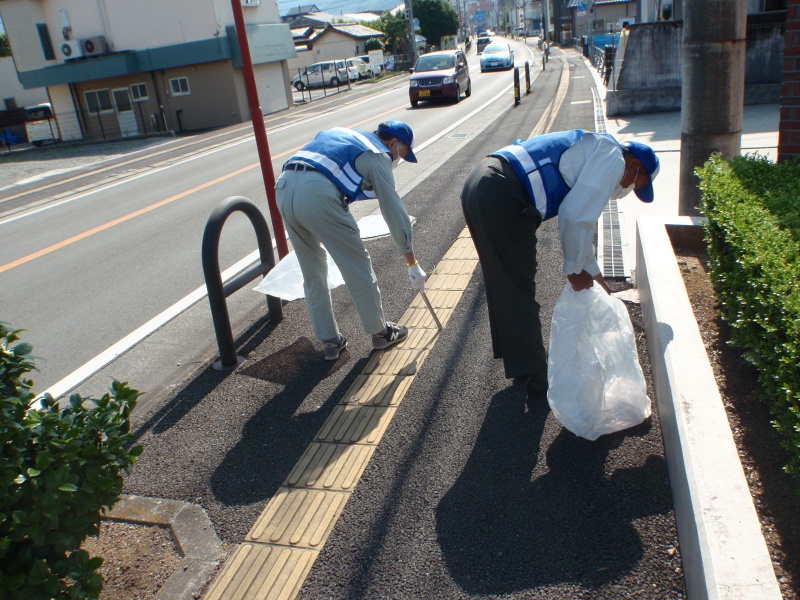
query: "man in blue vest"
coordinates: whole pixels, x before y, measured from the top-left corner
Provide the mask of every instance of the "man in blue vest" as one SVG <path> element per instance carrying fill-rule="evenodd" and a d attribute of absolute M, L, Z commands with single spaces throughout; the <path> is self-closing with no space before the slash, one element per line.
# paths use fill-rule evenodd
<path fill-rule="evenodd" d="M 410 282 L 414 289 L 423 290 L 427 275 L 420 266 L 413 252 L 411 221 L 395 188 L 392 167 L 402 160 L 417 163 L 413 150 L 413 130 L 402 121 L 388 121 L 380 124 L 375 132 L 339 128 L 323 131 L 289 159 L 276 183 L 277 203 L 303 275 L 306 301 L 315 335 L 323 342 L 326 361 L 336 361 L 348 342 L 340 332 L 334 316 L 327 280 L 327 250 L 341 272 L 366 332 L 372 335 L 373 349 L 385 349 L 404 340 L 408 336 L 407 328 L 385 320 L 380 293 L 369 254 L 361 238 L 357 224 L 348 207 L 351 202 L 377 196 L 381 211 L 400 254 L 405 258 Z"/>
<path fill-rule="evenodd" d="M 481 263 L 485 284 L 494 356 L 503 360 L 506 377 L 514 380 L 515 387 L 524 385 L 531 407 L 547 396 L 547 357 L 542 336 L 539 305 L 535 300 L 536 232 L 542 221 L 558 216 L 559 232 L 564 258 L 564 272 L 575 291 L 587 289 L 596 283 L 610 292 L 595 259 L 593 242 L 596 223 L 609 199 L 618 199 L 633 191 L 642 202 L 653 202 L 652 181 L 659 171 L 659 161 L 651 148 L 636 141 L 622 145 L 610 135 L 573 130 L 532 137 L 495 151 L 473 168 L 462 190 L 462 208 Z"/>

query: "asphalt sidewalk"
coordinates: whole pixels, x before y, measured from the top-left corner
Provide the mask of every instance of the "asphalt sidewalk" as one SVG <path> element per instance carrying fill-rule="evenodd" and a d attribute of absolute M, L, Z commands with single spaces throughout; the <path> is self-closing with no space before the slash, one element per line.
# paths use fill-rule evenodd
<path fill-rule="evenodd" d="M 147 451 L 126 485 L 135 494 L 193 501 L 204 506 L 230 554 L 208 593 L 210 598 L 324 597 L 395 598 L 529 597 L 614 599 L 633 594 L 656 599 L 681 596 L 682 575 L 662 442 L 657 416 L 638 427 L 590 444 L 565 431 L 547 410 L 527 411 L 492 356 L 482 280 L 460 210 L 459 187 L 476 160 L 534 126 L 552 99 L 536 92 L 481 130 L 476 125 L 489 111 L 480 112 L 425 150 L 425 160 L 413 174 L 426 182 L 403 193 L 409 212 L 418 218 L 415 233 L 421 262 L 434 273 L 428 295 L 446 329 L 438 332 L 422 302 L 396 277 L 396 259 L 389 240 L 374 240 L 368 247 L 381 282 L 387 316 L 409 326 L 414 335 L 390 352 L 370 354 L 365 336 L 353 335 L 345 358 L 332 365 L 320 362 L 302 303 L 286 304 L 281 324 L 253 320 L 252 327 L 236 335 L 248 363 L 228 377 L 205 368 L 178 387 L 169 401 L 144 414 L 136 426 Z M 541 254 L 536 287 L 543 306 L 542 320 L 548 332 L 552 308 L 564 284 L 556 227 L 551 223 L 540 229 Z M 552 127 L 562 130 L 577 117 L 581 124 L 593 122 L 588 76 L 571 82 L 579 103 Z M 345 290 L 333 293 L 336 314 L 345 333 L 360 330 Z M 561 59 L 552 60 L 539 83 L 557 84 L 562 77 Z M 571 68 L 584 68 L 574 53 L 564 58 Z"/>

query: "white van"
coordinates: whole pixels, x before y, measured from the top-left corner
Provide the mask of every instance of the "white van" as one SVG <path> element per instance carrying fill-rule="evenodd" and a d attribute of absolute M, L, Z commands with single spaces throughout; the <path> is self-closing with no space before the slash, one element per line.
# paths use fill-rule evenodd
<path fill-rule="evenodd" d="M 312 64 L 304 69 L 292 79 L 292 86 L 301 91 L 309 87 L 324 86 L 336 87 L 342 85 L 347 85 L 348 79 L 352 81 L 358 79 L 358 70 L 354 67 L 348 67 L 343 59 L 334 61 L 328 61 Z"/>
<path fill-rule="evenodd" d="M 39 146 L 45 143 L 56 143 L 61 141 L 55 117 L 50 103 L 43 103 L 26 108 L 25 117 L 25 121 L 26 133 L 29 143 L 35 146 Z"/>

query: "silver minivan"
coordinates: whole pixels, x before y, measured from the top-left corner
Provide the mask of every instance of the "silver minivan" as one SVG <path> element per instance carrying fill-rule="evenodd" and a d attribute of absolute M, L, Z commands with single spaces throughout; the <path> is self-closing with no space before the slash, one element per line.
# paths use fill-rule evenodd
<path fill-rule="evenodd" d="M 354 67 L 348 67 L 343 59 L 334 61 L 326 61 L 310 65 L 304 69 L 292 79 L 292 86 L 301 91 L 309 87 L 328 86 L 335 87 L 341 85 L 347 85 L 348 79 L 353 80 L 358 79 L 358 70 Z"/>

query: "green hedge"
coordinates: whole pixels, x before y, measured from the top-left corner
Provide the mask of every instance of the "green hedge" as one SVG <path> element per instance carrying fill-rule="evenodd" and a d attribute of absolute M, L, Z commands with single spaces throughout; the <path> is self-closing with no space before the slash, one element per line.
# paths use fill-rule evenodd
<path fill-rule="evenodd" d="M 732 343 L 744 349 L 744 357 L 757 368 L 772 411 L 773 421 L 791 455 L 785 471 L 800 477 L 800 163 L 792 162 L 776 164 L 760 156 L 737 157 L 729 161 L 716 154 L 698 171 L 703 195 L 701 209 L 708 220 L 706 230 L 712 282 L 722 307 L 722 315 L 732 328 Z"/>
<path fill-rule="evenodd" d="M 119 500 L 123 484 L 122 474 L 130 471 L 142 450 L 141 446 L 129 447 L 133 440 L 128 419 L 140 394 L 123 383 L 113 382 L 111 392 L 100 399 L 86 401 L 76 394 L 70 397 L 69 406 L 61 409 L 52 397 L 44 396 L 41 409 L 34 406 L 33 383 L 27 376 L 35 367 L 31 357 L 32 346 L 18 341 L 20 332 L 0 323 L 0 598 L 6 600 L 89 599 L 98 597 L 102 586 L 102 576 L 97 572 L 103 561 L 101 557 L 91 557 L 80 547 L 86 538 L 98 534 L 102 509 L 109 508 Z"/>

